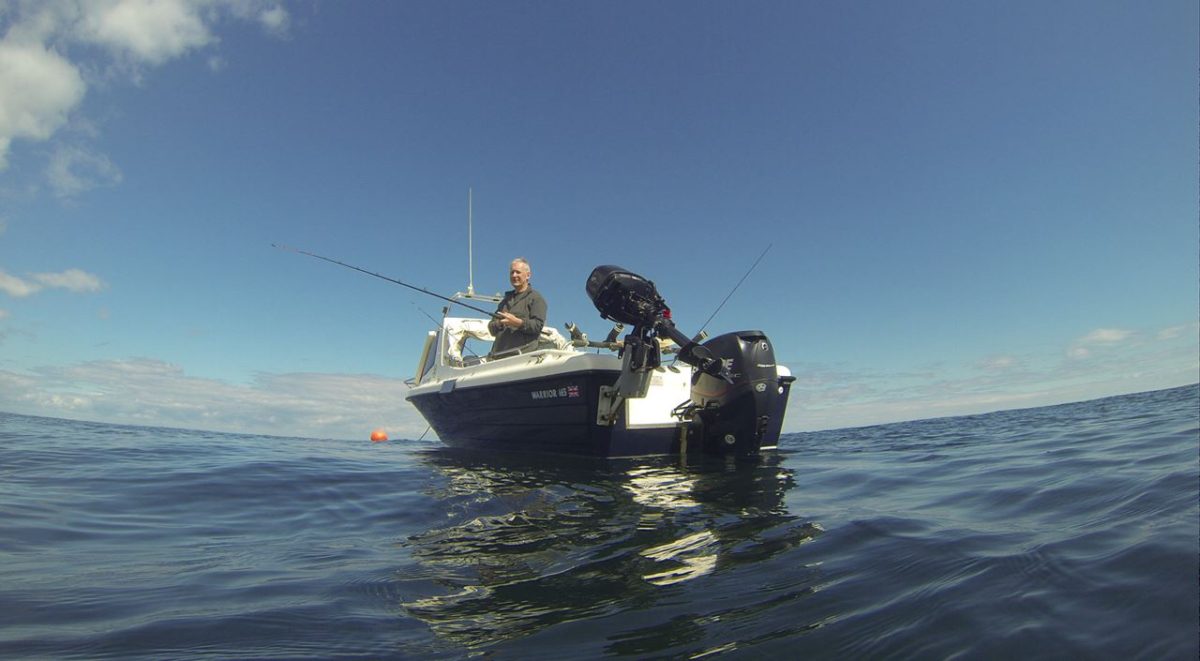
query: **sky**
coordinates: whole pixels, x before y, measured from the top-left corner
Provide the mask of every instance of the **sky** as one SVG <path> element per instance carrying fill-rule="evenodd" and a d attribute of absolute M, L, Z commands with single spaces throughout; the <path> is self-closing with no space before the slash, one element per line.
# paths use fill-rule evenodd
<path fill-rule="evenodd" d="M 472 195 L 475 290 L 503 292 L 511 258 L 526 256 L 554 327 L 573 321 L 595 338 L 609 330 L 584 294 L 585 277 L 598 264 L 618 264 L 654 280 L 683 332 L 707 331 L 764 330 L 795 377 L 784 431 L 828 429 L 1046 405 L 1191 384 L 1200 380 L 1199 12 L 1194 0 L 1140 2 L 923 0 L 918 2 L 582 2 L 177 0 L 0 0 L 0 411 L 127 424 L 354 439 L 382 426 L 394 437 L 417 438 L 426 425 L 402 396 L 441 301 L 334 265 L 270 248 L 273 242 L 295 246 L 448 295 L 468 285 L 467 202 Z"/>

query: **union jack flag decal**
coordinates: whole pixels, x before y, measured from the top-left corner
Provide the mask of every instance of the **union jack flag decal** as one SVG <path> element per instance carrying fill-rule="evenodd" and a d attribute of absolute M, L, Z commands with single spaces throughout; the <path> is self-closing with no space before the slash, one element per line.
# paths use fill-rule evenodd
<path fill-rule="evenodd" d="M 569 385 L 566 389 L 567 393 L 567 397 L 571 398 L 575 398 L 580 396 L 580 389 L 578 385 Z"/>

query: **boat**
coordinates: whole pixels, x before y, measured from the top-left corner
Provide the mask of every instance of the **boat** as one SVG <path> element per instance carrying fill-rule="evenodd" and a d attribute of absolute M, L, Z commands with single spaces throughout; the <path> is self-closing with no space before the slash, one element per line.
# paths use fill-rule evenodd
<path fill-rule="evenodd" d="M 669 308 L 651 280 L 615 265 L 600 265 L 590 273 L 584 289 L 602 317 L 615 324 L 605 341 L 592 341 L 573 324 L 567 324 L 568 337 L 548 326 L 536 346 L 494 357 L 474 348 L 492 342 L 486 319 L 450 315 L 448 306 L 438 329 L 428 332 L 407 397 L 444 444 L 452 447 L 503 453 L 528 452 L 618 457 L 701 453 L 750 457 L 778 445 L 793 377 L 787 367 L 776 364 L 773 346 L 766 334 L 758 330 L 733 331 L 710 338 L 686 336 L 674 325 Z M 470 288 L 454 297 L 498 301 L 497 297 L 480 297 Z"/>

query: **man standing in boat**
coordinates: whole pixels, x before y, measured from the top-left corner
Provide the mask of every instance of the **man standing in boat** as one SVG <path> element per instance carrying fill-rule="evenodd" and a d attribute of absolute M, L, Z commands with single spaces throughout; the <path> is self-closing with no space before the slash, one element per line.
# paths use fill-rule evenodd
<path fill-rule="evenodd" d="M 526 258 L 518 257 L 511 262 L 509 275 L 513 290 L 507 291 L 499 304 L 495 315 L 488 325 L 489 330 L 495 338 L 489 357 L 496 357 L 536 347 L 547 315 L 547 305 L 543 297 L 530 286 L 531 268 Z"/>

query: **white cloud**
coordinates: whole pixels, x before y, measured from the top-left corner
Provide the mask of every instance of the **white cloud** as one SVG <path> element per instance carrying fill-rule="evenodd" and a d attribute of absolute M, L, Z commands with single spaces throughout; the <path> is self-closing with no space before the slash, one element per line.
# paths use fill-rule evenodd
<path fill-rule="evenodd" d="M 65 271 L 54 273 L 39 273 L 31 275 L 28 279 L 17 277 L 0 270 L 0 290 L 13 297 L 22 298 L 26 297 L 48 288 L 63 289 L 77 293 L 97 292 L 103 289 L 105 285 L 101 279 L 97 276 L 78 269 L 69 269 Z"/>
<path fill-rule="evenodd" d="M 180 366 L 152 359 L 89 361 L 65 367 L 46 367 L 27 374 L 0 371 L 0 410 L 29 414 L 230 432 L 340 438 L 365 438 L 373 428 L 384 427 L 392 437 L 419 438 L 427 425 L 402 397 L 408 388 L 401 381 L 374 375 L 320 374 L 261 374 L 248 386 L 188 375 Z"/>
<path fill-rule="evenodd" d="M 1073 360 L 1084 360 L 1092 358 L 1096 351 L 1103 348 L 1112 348 L 1122 344 L 1136 336 L 1135 331 L 1113 328 L 1100 328 L 1094 330 L 1070 343 L 1066 350 L 1066 355 Z"/>
<path fill-rule="evenodd" d="M 1133 335 L 1133 331 L 1121 329 L 1100 328 L 1093 331 L 1076 341 L 1082 344 L 1109 344 L 1121 342 L 1127 339 Z"/>
<path fill-rule="evenodd" d="M 785 424 L 787 430 L 809 430 L 871 425 L 912 419 L 975 414 L 1005 409 L 1041 406 L 1186 385 L 1200 380 L 1200 324 L 1190 323 L 1158 333 L 1158 342 L 1145 341 L 1154 335 L 1141 330 L 1097 329 L 1071 342 L 1063 360 L 1062 354 L 998 354 L 973 363 L 974 370 L 957 369 L 954 365 L 940 366 L 931 375 L 843 369 L 821 364 L 790 364 L 796 378 Z"/>
<path fill-rule="evenodd" d="M 74 34 L 82 40 L 95 43 L 150 65 L 158 65 L 192 50 L 211 44 L 214 39 L 199 11 L 206 4 L 182 0 L 111 0 L 107 2 L 89 2 L 83 8 L 83 14 Z"/>
<path fill-rule="evenodd" d="M 91 152 L 79 147 L 67 146 L 60 146 L 51 158 L 47 171 L 47 177 L 56 195 L 61 198 L 70 198 L 97 187 L 112 186 L 120 183 L 123 176 L 121 172 L 105 155 Z"/>
<path fill-rule="evenodd" d="M 1012 369 L 1018 367 L 1020 363 L 1016 357 L 1009 355 L 999 355 L 988 357 L 978 363 L 978 367 L 986 371 L 1002 371 Z"/>
<path fill-rule="evenodd" d="M 1075 359 L 1080 359 L 1080 360 L 1088 358 L 1091 354 L 1091 350 L 1083 346 L 1074 346 L 1068 348 L 1067 353 L 1068 357 Z"/>
<path fill-rule="evenodd" d="M 59 54 L 48 49 L 42 43 L 25 43 L 6 36 L 0 43 L 0 169 L 7 168 L 7 155 L 11 142 L 15 139 L 45 140 L 66 123 L 69 114 L 84 96 L 86 86 L 77 68 Z"/>
<path fill-rule="evenodd" d="M 0 3 L 0 139 L 0 170 L 7 168 L 7 156 L 14 140 L 46 141 L 65 125 L 82 100 L 88 88 L 82 71 L 117 71 L 138 83 L 142 67 L 153 67 L 220 42 L 213 30 L 224 18 L 256 22 L 270 34 L 283 35 L 291 22 L 287 11 L 275 0 L 32 0 L 25 2 Z M 116 183 L 115 169 L 106 157 L 94 156 L 82 165 L 100 169 L 79 180 L 65 179 L 65 190 L 86 190 L 88 183 Z M 61 194 L 64 189 L 61 179 L 55 186 Z M 89 59 L 71 60 L 72 54 Z"/>
<path fill-rule="evenodd" d="M 104 283 L 96 276 L 78 269 L 69 269 L 59 273 L 42 273 L 34 274 L 33 278 L 45 286 L 51 288 L 60 288 L 79 293 L 84 292 L 94 292 L 103 289 Z"/>
<path fill-rule="evenodd" d="M 285 35 L 290 25 L 290 15 L 280 6 L 273 6 L 265 9 L 260 12 L 258 18 L 261 25 L 269 32 L 278 35 Z"/>
<path fill-rule="evenodd" d="M 1162 341 L 1176 339 L 1189 330 L 1189 327 L 1184 325 L 1179 325 L 1161 329 L 1156 335 L 1156 339 Z M 1200 324 L 1193 324 L 1190 329 L 1194 334 Z"/>
<path fill-rule="evenodd" d="M 6 273 L 0 270 L 0 290 L 13 297 L 22 298 L 37 292 L 41 289 L 40 285 Z"/>

